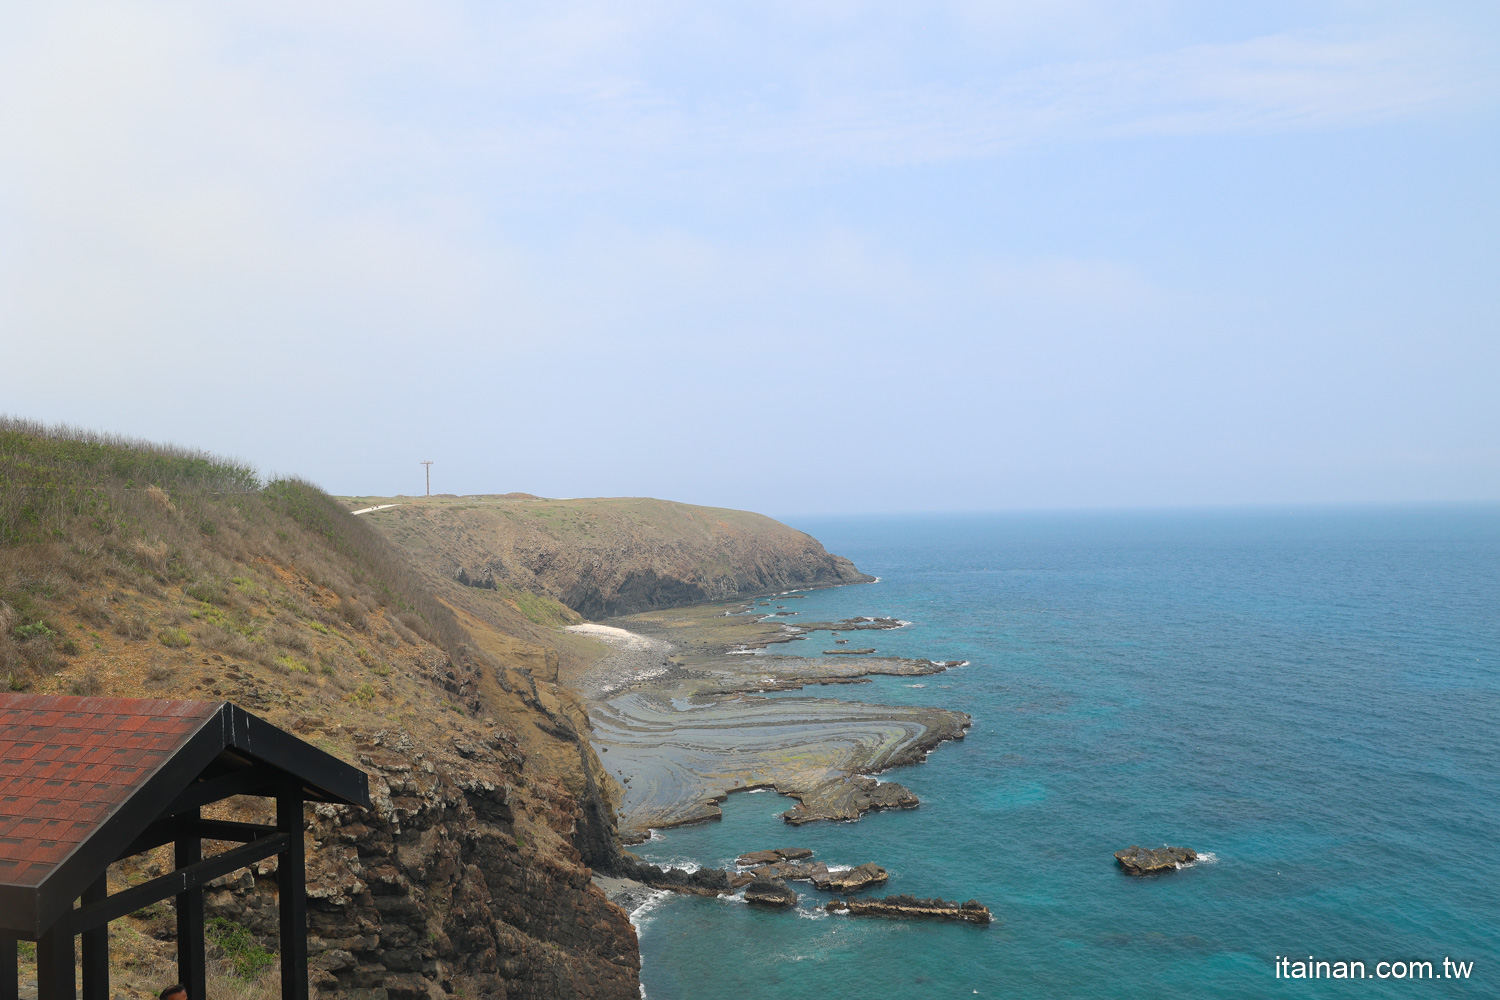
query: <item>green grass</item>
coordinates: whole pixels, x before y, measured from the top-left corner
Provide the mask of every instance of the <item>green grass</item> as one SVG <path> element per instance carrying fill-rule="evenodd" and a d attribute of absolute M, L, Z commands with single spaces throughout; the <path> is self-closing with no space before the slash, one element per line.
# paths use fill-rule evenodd
<path fill-rule="evenodd" d="M 52 640 L 57 634 L 45 621 L 39 620 L 32 624 L 18 626 L 12 629 L 13 635 L 18 639 L 24 641 L 36 638 Z"/>
<path fill-rule="evenodd" d="M 186 648 L 192 644 L 192 637 L 182 628 L 173 627 L 162 630 L 158 634 L 158 639 L 161 644 L 169 648 L 176 649 Z"/>
<path fill-rule="evenodd" d="M 205 927 L 205 938 L 223 954 L 230 964 L 235 976 L 243 980 L 252 980 L 275 964 L 276 956 L 256 942 L 248 929 L 223 917 L 215 917 L 208 921 Z"/>

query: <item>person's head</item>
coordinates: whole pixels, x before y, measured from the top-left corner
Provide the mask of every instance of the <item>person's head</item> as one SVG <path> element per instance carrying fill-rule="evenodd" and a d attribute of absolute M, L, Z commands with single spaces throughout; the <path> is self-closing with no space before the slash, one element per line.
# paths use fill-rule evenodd
<path fill-rule="evenodd" d="M 188 1000 L 188 992 L 185 986 L 181 984 L 174 984 L 162 990 L 159 996 L 159 1000 Z"/>

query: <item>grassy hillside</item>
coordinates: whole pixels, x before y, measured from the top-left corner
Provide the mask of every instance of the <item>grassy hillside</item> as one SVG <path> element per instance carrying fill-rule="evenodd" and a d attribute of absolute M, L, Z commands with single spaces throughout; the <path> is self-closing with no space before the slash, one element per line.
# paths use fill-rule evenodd
<path fill-rule="evenodd" d="M 544 595 L 582 616 L 595 618 L 798 588 L 868 581 L 847 559 L 827 553 L 814 538 L 760 514 L 643 498 L 550 499 L 506 497 L 343 498 L 349 509 L 395 505 L 362 515 L 436 577 L 464 583 L 471 589 Z M 557 621 L 548 611 L 516 603 L 517 610 L 542 624 Z"/>
<path fill-rule="evenodd" d="M 604 772 L 578 731 L 585 718 L 569 694 L 549 683 L 560 657 L 548 621 L 569 612 L 549 600 L 521 594 L 483 620 L 445 599 L 445 588 L 469 593 L 454 581 L 433 580 L 364 520 L 315 487 L 292 478 L 265 482 L 242 463 L 181 449 L 4 419 L 0 424 L 0 684 L 9 690 L 87 695 L 228 699 L 342 756 L 437 782 L 448 792 L 407 790 L 445 833 L 459 823 L 452 789 L 482 783 L 504 798 L 503 856 L 491 854 L 495 880 L 521 870 L 550 910 L 528 913 L 525 898 L 513 904 L 518 911 L 484 930 L 511 958 L 469 954 L 435 930 L 433 961 L 501 963 L 506 974 L 550 983 L 576 974 L 616 984 L 630 975 L 630 955 L 594 956 L 591 942 L 634 938 L 620 911 L 589 894 L 586 861 L 597 863 L 615 848 Z M 459 873 L 416 866 L 411 892 L 438 929 L 461 907 Z M 589 936 L 570 929 L 580 918 L 600 930 Z"/>
<path fill-rule="evenodd" d="M 482 666 L 452 611 L 431 595 L 403 556 L 315 487 L 291 478 L 262 484 L 247 466 L 199 453 L 8 421 L 0 425 L 0 682 L 9 688 L 101 693 L 202 686 L 183 669 L 229 658 L 299 683 L 287 688 L 290 702 L 338 699 L 381 718 L 400 717 L 387 692 L 397 682 L 376 667 L 388 659 L 443 655 L 468 672 Z"/>

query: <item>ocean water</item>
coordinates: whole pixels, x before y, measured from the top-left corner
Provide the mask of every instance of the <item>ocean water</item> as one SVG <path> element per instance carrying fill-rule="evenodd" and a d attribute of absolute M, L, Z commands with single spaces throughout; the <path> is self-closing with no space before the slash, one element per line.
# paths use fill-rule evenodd
<path fill-rule="evenodd" d="M 900 892 L 986 902 L 998 918 L 989 928 L 824 915 L 815 908 L 830 896 L 794 882 L 803 898 L 796 913 L 758 911 L 735 899 L 666 898 L 639 916 L 644 988 L 651 1000 L 983 996 L 1097 998 L 1500 996 L 1500 507 L 795 519 L 794 523 L 881 580 L 782 602 L 808 620 L 884 614 L 913 622 L 901 631 L 860 633 L 883 653 L 971 661 L 971 665 L 928 678 L 881 678 L 866 686 L 810 688 L 808 692 L 875 702 L 933 704 L 971 712 L 975 724 L 965 741 L 942 745 L 926 763 L 890 773 L 922 798 L 921 809 L 793 830 L 776 816 L 791 803 L 773 792 L 731 795 L 723 821 L 664 831 L 637 851 L 657 861 L 722 865 L 746 849 L 808 845 L 829 863 L 879 862 L 892 876 L 878 895 Z M 1436 980 L 1277 980 L 1275 956 L 1343 961 L 1432 961 Z M 1120 847 L 1167 843 L 1210 853 L 1213 860 L 1154 878 L 1120 874 L 1111 854 Z M 1476 963 L 1470 980 L 1443 979 L 1443 957 Z M 816 655 L 829 639 L 822 635 L 775 650 Z"/>

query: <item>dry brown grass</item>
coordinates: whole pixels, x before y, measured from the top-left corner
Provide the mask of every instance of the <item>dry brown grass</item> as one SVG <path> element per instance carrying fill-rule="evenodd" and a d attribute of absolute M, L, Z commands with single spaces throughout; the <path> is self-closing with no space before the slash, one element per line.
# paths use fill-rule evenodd
<path fill-rule="evenodd" d="M 160 638 L 159 647 L 209 651 L 231 659 L 273 664 L 281 655 L 308 657 L 315 643 L 308 623 L 324 626 L 322 635 L 377 632 L 409 645 L 432 642 L 460 665 L 493 666 L 476 650 L 448 607 L 435 598 L 401 552 L 317 488 L 292 478 L 262 484 L 249 466 L 203 453 L 0 418 L 0 687 L 27 688 L 67 667 L 63 657 L 108 646 L 106 630 L 131 643 Z M 70 676 L 68 686 L 93 689 L 96 680 Z"/>
<path fill-rule="evenodd" d="M 110 969 L 110 996 L 130 1000 L 155 1000 L 163 988 L 179 980 L 174 959 L 175 945 L 169 941 L 159 941 L 143 933 L 136 920 L 126 919 L 113 922 L 110 927 L 111 964 Z M 207 956 L 206 991 L 210 1000 L 280 1000 L 280 959 L 248 980 L 237 975 L 228 957 L 210 948 Z M 23 948 L 18 969 L 20 983 L 34 986 L 36 979 L 34 948 Z M 75 966 L 75 990 L 82 991 L 82 964 Z"/>

